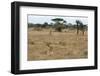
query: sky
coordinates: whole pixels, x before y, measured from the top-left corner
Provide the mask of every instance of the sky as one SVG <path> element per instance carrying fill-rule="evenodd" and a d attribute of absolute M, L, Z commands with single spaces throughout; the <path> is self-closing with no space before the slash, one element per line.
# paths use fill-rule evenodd
<path fill-rule="evenodd" d="M 70 23 L 75 24 L 76 19 L 77 20 L 79 20 L 84 24 L 88 24 L 88 18 L 87 17 L 79 16 L 57 16 L 53 15 L 55 16 L 51 15 L 28 15 L 28 23 L 38 24 L 36 23 L 43 24 L 45 22 L 49 23 L 49 24 L 54 22 L 50 19 L 59 18 L 61 18 L 65 20 L 66 22 L 67 20 L 67 24 Z"/>

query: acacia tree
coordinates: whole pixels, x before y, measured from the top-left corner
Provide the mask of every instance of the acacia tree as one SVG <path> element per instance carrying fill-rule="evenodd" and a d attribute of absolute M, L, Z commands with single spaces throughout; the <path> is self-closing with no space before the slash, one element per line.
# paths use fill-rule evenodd
<path fill-rule="evenodd" d="M 60 32 L 61 32 L 64 27 L 64 23 L 66 23 L 66 21 L 64 19 L 60 18 L 55 18 L 51 20 L 54 22 L 55 22 L 55 28 L 57 29 L 54 29 Z"/>
<path fill-rule="evenodd" d="M 51 20 L 53 21 L 57 24 L 61 23 L 63 20 L 62 18 L 56 18 Z"/>

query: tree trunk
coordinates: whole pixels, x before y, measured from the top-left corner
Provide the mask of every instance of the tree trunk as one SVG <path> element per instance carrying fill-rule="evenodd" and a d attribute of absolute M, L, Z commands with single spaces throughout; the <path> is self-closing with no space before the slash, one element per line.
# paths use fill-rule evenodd
<path fill-rule="evenodd" d="M 77 24 L 77 36 L 79 34 L 79 30 L 78 23 Z"/>

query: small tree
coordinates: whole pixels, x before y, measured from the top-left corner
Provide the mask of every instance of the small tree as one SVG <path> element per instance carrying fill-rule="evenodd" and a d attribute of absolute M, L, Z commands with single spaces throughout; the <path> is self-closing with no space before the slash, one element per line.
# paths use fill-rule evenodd
<path fill-rule="evenodd" d="M 43 25 L 42 23 L 42 28 L 46 28 L 48 25 L 48 23 L 46 21 Z"/>
<path fill-rule="evenodd" d="M 76 19 L 77 30 L 77 34 L 79 34 L 79 30 L 83 32 L 83 36 L 84 35 L 85 27 L 81 21 L 77 20 Z"/>
<path fill-rule="evenodd" d="M 66 25 L 67 21 L 63 20 L 63 24 Z"/>
<path fill-rule="evenodd" d="M 76 20 L 77 30 L 77 36 L 79 33 L 79 27 L 80 21 L 78 20 Z"/>
<path fill-rule="evenodd" d="M 80 29 L 82 32 L 84 36 L 85 28 L 85 27 L 81 21 L 80 23 Z"/>

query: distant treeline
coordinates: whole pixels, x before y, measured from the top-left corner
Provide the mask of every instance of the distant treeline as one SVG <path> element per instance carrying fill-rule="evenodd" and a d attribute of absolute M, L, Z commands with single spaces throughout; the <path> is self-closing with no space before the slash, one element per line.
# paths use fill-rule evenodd
<path fill-rule="evenodd" d="M 55 18 L 51 20 L 54 22 L 49 24 L 48 22 L 44 22 L 43 24 L 37 23 L 38 24 L 28 23 L 28 27 L 31 28 L 31 27 L 38 28 L 47 28 L 45 29 L 49 28 L 53 28 L 57 31 L 61 32 L 63 28 L 64 29 L 77 29 L 77 35 L 79 32 L 79 30 L 83 31 L 83 32 L 87 30 L 88 26 L 89 25 L 83 24 L 83 22 L 79 20 L 76 20 L 75 23 L 77 24 L 68 23 L 63 19 L 59 18 Z"/>
<path fill-rule="evenodd" d="M 28 28 L 35 27 L 48 28 L 57 28 L 59 26 L 57 25 L 52 24 L 54 23 L 49 24 L 47 23 L 41 24 L 37 23 L 39 24 L 28 23 Z M 70 24 L 64 24 L 63 27 L 65 29 L 70 28 L 74 28 L 72 29 L 77 28 L 77 25 L 75 24 L 68 23 Z M 86 25 L 83 26 L 86 30 L 88 26 Z M 79 27 L 81 27 L 80 25 Z"/>

